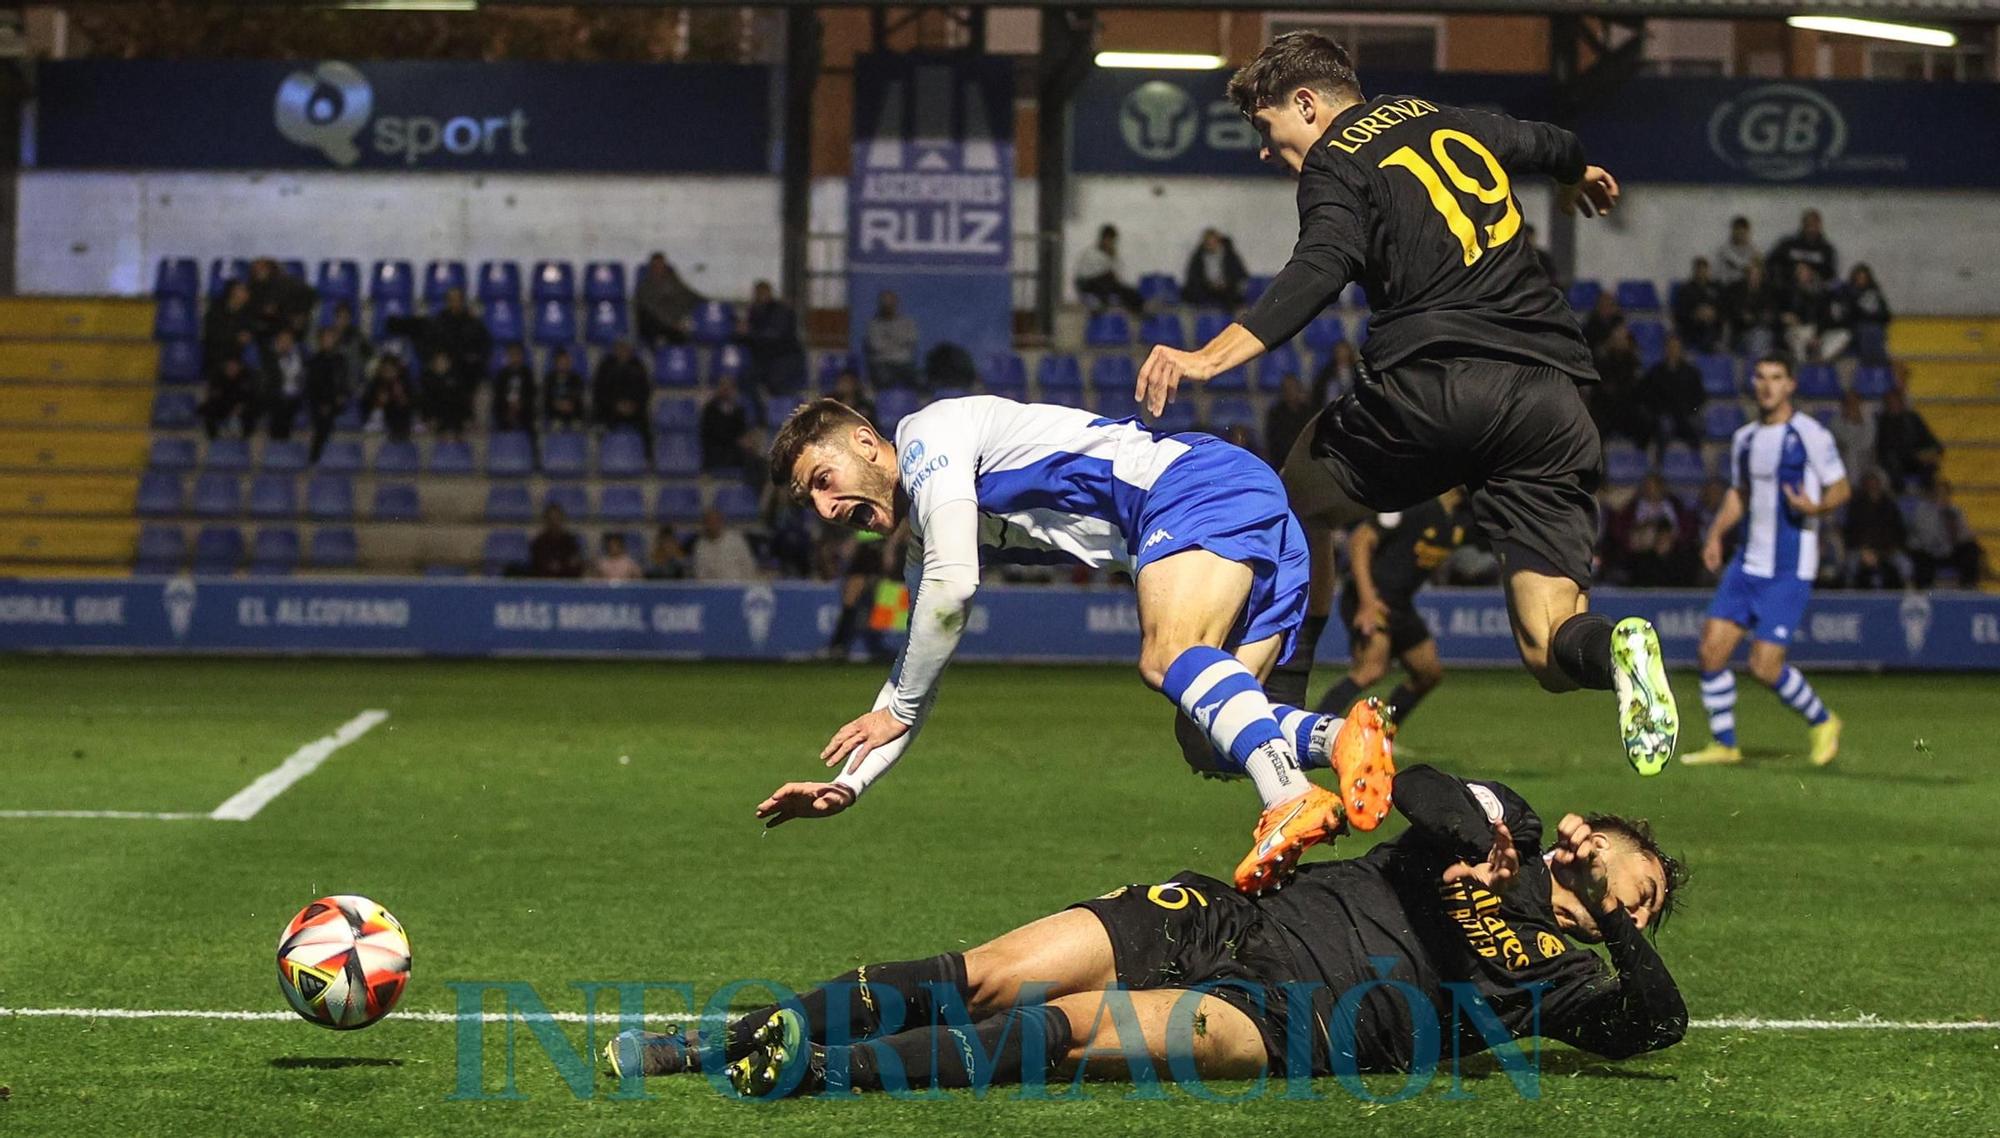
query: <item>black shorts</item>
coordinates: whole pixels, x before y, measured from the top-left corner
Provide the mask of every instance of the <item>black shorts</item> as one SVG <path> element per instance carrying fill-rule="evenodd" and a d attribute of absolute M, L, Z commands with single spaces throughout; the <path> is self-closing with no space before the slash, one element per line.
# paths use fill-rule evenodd
<path fill-rule="evenodd" d="M 1089 910 L 1102 922 L 1111 941 L 1118 984 L 1131 990 L 1184 989 L 1213 984 L 1208 993 L 1243 1012 L 1260 1032 L 1271 1071 L 1284 1071 L 1290 1027 L 1285 982 L 1320 983 L 1317 977 L 1300 968 L 1275 927 L 1270 926 L 1257 906 L 1228 883 L 1185 869 L 1161 885 L 1132 884 L 1069 907 Z M 1324 1037 L 1315 1036 L 1311 1053 L 1315 1072 L 1325 1067 Z"/>
<path fill-rule="evenodd" d="M 1413 607 L 1389 605 L 1386 626 L 1392 656 L 1397 657 L 1433 639 L 1433 633 L 1422 617 Z M 1339 612 L 1344 626 L 1351 631 L 1358 608 L 1358 594 L 1350 584 L 1342 590 L 1339 600 Z"/>
<path fill-rule="evenodd" d="M 1365 369 L 1355 389 L 1330 404 L 1314 421 L 1309 452 L 1338 487 L 1359 504 L 1378 512 L 1402 511 L 1458 485 L 1470 492 L 1474 512 L 1504 570 L 1527 569 L 1568 577 L 1587 590 L 1597 534 L 1597 491 L 1603 466 L 1600 437 L 1571 374 L 1543 364 L 1495 356 L 1405 359 L 1383 373 Z"/>

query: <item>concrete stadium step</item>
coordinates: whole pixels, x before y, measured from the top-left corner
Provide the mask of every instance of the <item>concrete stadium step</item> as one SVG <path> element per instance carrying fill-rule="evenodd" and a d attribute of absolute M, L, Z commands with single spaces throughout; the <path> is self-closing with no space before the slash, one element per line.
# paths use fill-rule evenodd
<path fill-rule="evenodd" d="M 136 521 L 17 518 L 0 518 L 0 559 L 31 562 L 92 563 L 129 565 L 135 554 L 139 526 Z"/>
<path fill-rule="evenodd" d="M 0 340 L 0 378 L 39 380 L 75 380 L 120 381 L 150 385 L 157 379 L 158 349 L 151 342 L 34 340 Z"/>
<path fill-rule="evenodd" d="M 1942 469 L 1944 476 L 1958 488 L 2000 489 L 2000 446 L 1965 445 L 1948 449 L 1944 455 Z"/>
<path fill-rule="evenodd" d="M 1955 444 L 2000 443 L 2000 400 L 1980 401 L 1940 401 L 1932 400 L 1919 405 L 1934 434 L 1949 448 Z"/>
<path fill-rule="evenodd" d="M 136 496 L 136 482 L 132 475 L 78 474 L 50 472 L 30 475 L 0 475 L 0 515 L 63 516 L 103 517 L 124 519 L 132 517 Z"/>
<path fill-rule="evenodd" d="M 149 444 L 147 432 L 132 430 L 0 430 L 0 471 L 138 472 L 145 466 Z"/>
<path fill-rule="evenodd" d="M 81 297 L 0 297 L 0 339 L 49 339 L 150 341 L 154 328 L 155 304 L 149 299 Z"/>
<path fill-rule="evenodd" d="M 1987 533 L 2000 532 L 2000 489 L 1985 489 L 1963 490 L 1954 488 L 1953 499 L 1964 513 L 1967 521 L 1974 529 Z"/>
<path fill-rule="evenodd" d="M 126 383 L 69 382 L 0 382 L 0 426 L 118 427 L 143 429 L 148 426 L 154 394 L 152 387 Z"/>
<path fill-rule="evenodd" d="M 1919 402 L 1935 399 L 2000 399 L 2000 356 L 1992 360 L 1913 360 L 1908 365 L 1909 394 Z"/>
<path fill-rule="evenodd" d="M 0 556 L 0 578 L 15 577 L 25 578 L 44 577 L 121 577 L 129 575 L 130 567 L 125 563 L 24 560 Z"/>
<path fill-rule="evenodd" d="M 1896 359 L 1927 356 L 2000 358 L 2000 317 L 1901 317 L 1891 323 L 1889 331 L 1890 354 Z"/>

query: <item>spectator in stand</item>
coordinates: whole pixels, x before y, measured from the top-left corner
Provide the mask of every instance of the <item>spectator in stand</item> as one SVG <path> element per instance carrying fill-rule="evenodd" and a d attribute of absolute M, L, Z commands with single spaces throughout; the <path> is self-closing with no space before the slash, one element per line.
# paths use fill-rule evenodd
<path fill-rule="evenodd" d="M 1309 401 L 1305 387 L 1298 375 L 1288 374 L 1282 378 L 1278 399 L 1273 402 L 1266 411 L 1263 436 L 1266 447 L 1266 459 L 1275 467 L 1282 466 L 1300 434 L 1323 404 L 1316 405 Z"/>
<path fill-rule="evenodd" d="M 1798 232 L 1778 242 L 1769 253 L 1767 267 L 1770 278 L 1775 281 L 1790 281 L 1794 279 L 1794 266 L 1808 265 L 1821 285 L 1829 285 L 1838 279 L 1836 250 L 1824 236 L 1822 219 L 1818 209 L 1807 209 L 1802 213 Z"/>
<path fill-rule="evenodd" d="M 403 442 L 409 440 L 417 401 L 406 365 L 401 357 L 391 352 L 385 352 L 377 358 L 374 373 L 364 398 L 364 403 L 369 413 L 369 428 L 385 430 L 392 441 Z"/>
<path fill-rule="evenodd" d="M 634 303 L 639 339 L 655 348 L 663 344 L 685 344 L 690 337 L 694 310 L 707 299 L 684 281 L 662 252 L 654 252 L 635 285 Z"/>
<path fill-rule="evenodd" d="M 1582 334 L 1593 351 L 1599 350 L 1610 336 L 1613 329 L 1625 326 L 1625 317 L 1613 292 L 1607 288 L 1599 293 L 1591 311 L 1582 321 Z"/>
<path fill-rule="evenodd" d="M 1667 441 L 1682 440 L 1699 454 L 1703 437 L 1701 415 L 1706 396 L 1699 370 L 1686 358 L 1681 338 L 1671 335 L 1666 339 L 1663 358 L 1646 372 L 1640 384 L 1654 425 L 1655 457 L 1662 455 Z"/>
<path fill-rule="evenodd" d="M 805 354 L 800 338 L 797 317 L 792 307 L 777 297 L 769 281 L 757 281 L 753 287 L 753 296 L 742 322 L 741 335 L 748 359 L 743 378 L 745 386 L 753 395 L 774 390 L 795 390 L 804 382 Z"/>
<path fill-rule="evenodd" d="M 1243 303 L 1248 272 L 1231 239 L 1215 228 L 1205 229 L 1196 248 L 1189 256 L 1181 293 L 1183 301 L 1189 304 L 1233 309 Z"/>
<path fill-rule="evenodd" d="M 1778 316 L 1784 334 L 1786 347 L 1797 361 L 1831 360 L 1836 353 L 1828 348 L 1843 347 L 1850 333 L 1837 329 L 1829 295 L 1825 285 L 1809 264 L 1802 262 L 1793 265 L 1791 285 Z"/>
<path fill-rule="evenodd" d="M 541 578 L 580 578 L 585 571 L 581 542 L 566 525 L 566 513 L 560 505 L 551 503 L 543 510 L 543 526 L 530 543 L 528 575 Z"/>
<path fill-rule="evenodd" d="M 440 354 L 445 356 L 468 401 L 482 379 L 490 365 L 492 346 L 491 337 L 483 322 L 468 309 L 463 289 L 447 290 L 442 307 L 428 317 L 400 317 L 385 322 L 390 334 L 412 336 L 420 359 L 432 361 Z"/>
<path fill-rule="evenodd" d="M 1908 542 L 1913 568 L 1912 576 L 1915 587 L 1926 590 L 1934 584 L 1939 567 L 1949 567 L 1954 571 L 1959 587 L 1969 589 L 1976 588 L 1982 576 L 1982 550 L 1974 532 L 1960 509 L 1953 504 L 1951 484 L 1939 478 L 1913 506 L 1908 521 Z"/>
<path fill-rule="evenodd" d="M 1590 409 L 1604 439 L 1622 436 L 1643 449 L 1650 445 L 1654 432 L 1650 417 L 1651 403 L 1640 382 L 1640 361 L 1628 328 L 1622 322 L 1614 325 L 1602 346 L 1596 351 L 1596 367 L 1601 382 L 1589 391 Z"/>
<path fill-rule="evenodd" d="M 521 344 L 511 342 L 504 350 L 502 365 L 493 377 L 491 417 L 493 431 L 525 431 L 532 437 L 536 432 L 538 404 L 538 385 L 533 369 Z"/>
<path fill-rule="evenodd" d="M 307 362 L 290 328 L 281 328 L 272 336 L 263 360 L 262 409 L 269 437 L 275 440 L 289 439 L 295 418 L 305 395 L 307 378 Z"/>
<path fill-rule="evenodd" d="M 464 431 L 471 414 L 472 397 L 470 388 L 461 377 L 453 358 L 447 351 L 439 350 L 429 356 L 429 364 L 422 377 L 420 395 L 424 420 L 431 431 L 442 441 L 462 441 Z"/>
<path fill-rule="evenodd" d="M 1877 427 L 1875 410 L 1851 390 L 1843 394 L 1840 413 L 1828 426 L 1833 436 L 1844 467 L 1851 479 L 1858 479 L 1870 470 L 1877 469 Z"/>
<path fill-rule="evenodd" d="M 247 284 L 250 292 L 249 306 L 257 333 L 266 340 L 281 330 L 291 331 L 295 343 L 304 333 L 318 293 L 306 282 L 282 272 L 275 260 L 265 257 L 252 262 Z"/>
<path fill-rule="evenodd" d="M 549 370 L 543 384 L 547 406 L 546 414 L 551 429 L 574 429 L 585 420 L 585 379 L 576 366 L 569 348 L 557 348 L 550 358 Z"/>
<path fill-rule="evenodd" d="M 209 306 L 203 321 L 203 349 L 204 367 L 212 370 L 225 358 L 243 359 L 256 342 L 257 329 L 254 313 L 250 306 L 251 296 L 249 285 L 241 280 L 230 284 L 222 304 Z"/>
<path fill-rule="evenodd" d="M 1892 318 L 1890 309 L 1869 265 L 1858 262 L 1851 270 L 1844 289 L 1844 299 L 1851 313 L 1852 325 L 1862 364 L 1878 365 L 1886 363 L 1886 329 Z"/>
<path fill-rule="evenodd" d="M 206 437 L 212 441 L 218 436 L 221 425 L 233 416 L 238 419 L 240 433 L 247 438 L 255 428 L 257 395 L 240 355 L 226 354 L 208 372 L 203 399 L 197 408 L 203 419 Z"/>
<path fill-rule="evenodd" d="M 589 576 L 594 579 L 616 583 L 642 580 L 645 575 L 643 567 L 629 554 L 625 537 L 617 533 L 607 533 L 602 539 L 600 556 L 591 564 Z"/>
<path fill-rule="evenodd" d="M 749 429 L 749 417 L 733 382 L 723 377 L 700 412 L 699 430 L 703 470 L 711 472 L 741 472 L 745 459 L 745 436 Z"/>
<path fill-rule="evenodd" d="M 1921 488 L 1928 488 L 1935 482 L 1943 451 L 1941 444 L 1920 413 L 1908 406 L 1905 389 L 1900 381 L 1884 397 L 1876 423 L 1877 462 L 1886 475 L 1889 485 L 1899 491 L 1913 484 Z"/>
<path fill-rule="evenodd" d="M 1562 279 L 1552 255 L 1540 243 L 1536 227 L 1531 224 L 1524 224 L 1522 235 L 1536 262 L 1550 282 L 1560 291 L 1566 291 L 1567 285 Z"/>
<path fill-rule="evenodd" d="M 630 431 L 640 434 L 649 463 L 653 454 L 653 436 L 648 412 L 651 393 L 651 382 L 643 362 L 638 359 L 630 340 L 617 340 L 600 361 L 593 383 L 592 404 L 599 423 L 607 432 Z"/>
<path fill-rule="evenodd" d="M 1751 225 L 1747 217 L 1737 216 L 1731 220 L 1728 240 L 1716 250 L 1714 257 L 1714 271 L 1719 283 L 1726 288 L 1743 279 L 1750 265 L 1762 265 L 1763 256 L 1751 236 Z"/>
<path fill-rule="evenodd" d="M 876 421 L 876 404 L 862 386 L 860 379 L 850 367 L 841 371 L 835 381 L 831 396 L 873 423 Z"/>
<path fill-rule="evenodd" d="M 1697 352 L 1710 353 L 1722 350 L 1727 334 L 1726 303 L 1723 286 L 1714 278 L 1709 260 L 1703 256 L 1693 259 L 1690 279 L 1682 284 L 1673 302 L 1675 330 L 1688 347 Z"/>
<path fill-rule="evenodd" d="M 671 527 L 661 525 L 655 534 L 644 575 L 649 579 L 662 580 L 678 580 L 688 576 L 687 554 Z"/>
<path fill-rule="evenodd" d="M 876 386 L 913 387 L 917 379 L 917 358 L 920 335 L 915 321 L 900 310 L 899 297 L 894 291 L 884 290 L 879 294 L 877 311 L 869 323 L 864 338 L 866 364 L 870 379 Z"/>
<path fill-rule="evenodd" d="M 312 427 L 309 462 L 317 463 L 334 428 L 335 421 L 350 399 L 359 372 L 350 371 L 350 356 L 341 350 L 337 331 L 329 326 L 319 333 L 319 348 L 308 361 L 304 395 Z"/>
<path fill-rule="evenodd" d="M 1762 261 L 1751 261 L 1745 267 L 1743 277 L 1727 287 L 1725 309 L 1737 353 L 1758 358 L 1769 354 L 1776 348 L 1781 297 L 1767 279 Z"/>
<path fill-rule="evenodd" d="M 1678 534 L 1672 526 L 1659 522 L 1642 527 L 1643 541 L 1636 542 L 1627 564 L 1627 583 L 1634 588 L 1688 588 L 1698 585 L 1702 568 L 1694 545 Z"/>
<path fill-rule="evenodd" d="M 1334 344 L 1315 374 L 1312 387 L 1312 402 L 1317 407 L 1323 407 L 1333 400 L 1354 389 L 1358 376 L 1357 354 L 1351 343 L 1343 340 Z"/>
<path fill-rule="evenodd" d="M 692 577 L 705 581 L 754 581 L 761 575 L 748 540 L 741 531 L 727 524 L 719 511 L 711 507 L 703 513 L 700 535 L 692 552 Z"/>
<path fill-rule="evenodd" d="M 1142 310 L 1143 299 L 1136 289 L 1126 283 L 1117 250 L 1119 235 L 1117 228 L 1108 224 L 1101 227 L 1096 244 L 1080 254 L 1074 266 L 1073 283 L 1084 303 L 1094 311 L 1121 305 L 1136 314 Z"/>
<path fill-rule="evenodd" d="M 1848 559 L 1848 586 L 1860 589 L 1901 589 L 1904 583 L 1900 565 L 1907 535 L 1905 522 L 1883 479 L 1878 472 L 1871 471 L 1862 481 L 1860 490 L 1847 508 L 1844 533 Z"/>
<path fill-rule="evenodd" d="M 335 304 L 331 321 L 328 327 L 335 335 L 335 347 L 348 361 L 347 373 L 353 382 L 358 383 L 361 377 L 367 374 L 369 361 L 373 354 L 372 347 L 356 325 L 353 305 L 345 300 Z"/>

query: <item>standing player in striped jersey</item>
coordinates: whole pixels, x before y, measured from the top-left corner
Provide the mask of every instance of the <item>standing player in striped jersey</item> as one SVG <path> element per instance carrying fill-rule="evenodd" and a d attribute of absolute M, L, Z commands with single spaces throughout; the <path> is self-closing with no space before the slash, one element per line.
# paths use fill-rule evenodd
<path fill-rule="evenodd" d="M 1730 445 L 1731 486 L 1707 535 L 1702 557 L 1711 572 L 1721 571 L 1725 536 L 1747 517 L 1743 544 L 1722 577 L 1708 615 L 1699 651 L 1702 697 L 1713 742 L 1705 749 L 1682 757 L 1689 765 L 1741 762 L 1735 726 L 1736 684 L 1728 663 L 1747 630 L 1752 636 L 1749 671 L 1808 721 L 1812 763 L 1829 764 L 1837 755 L 1841 723 L 1824 705 L 1800 671 L 1787 663 L 1787 648 L 1804 615 L 1818 566 L 1818 519 L 1839 509 L 1850 499 L 1850 486 L 1833 437 L 1818 421 L 1792 407 L 1795 379 L 1789 359 L 1768 355 L 1756 363 L 1752 381 L 1760 419 L 1737 430 Z"/>
<path fill-rule="evenodd" d="M 1371 831 L 1388 812 L 1394 768 L 1379 701 L 1363 701 L 1342 720 L 1269 703 L 1259 684 L 1275 663 L 1293 650 L 1306 601 L 1308 570 L 1304 539 L 1276 475 L 1258 458 L 1209 435 L 1158 435 L 1133 420 L 1104 420 L 1087 411 L 979 396 L 938 401 L 902 420 L 892 444 L 845 404 L 822 398 L 788 418 L 772 445 L 772 478 L 830 523 L 885 535 L 907 519 L 906 575 L 912 596 L 908 640 L 872 711 L 836 731 L 820 758 L 844 769 L 832 783 L 787 783 L 757 807 L 768 824 L 841 812 L 900 758 L 928 715 L 939 679 L 965 628 L 984 550 L 1003 562 L 1069 560 L 1131 572 L 1137 586 L 1143 678 L 1178 706 L 1176 732 L 1190 766 L 1251 777 L 1265 807 L 1235 878 L 1250 893 L 1281 885 L 1303 851 L 1347 826 Z M 1300 760 L 1339 772 L 1339 794 L 1312 784 Z"/>

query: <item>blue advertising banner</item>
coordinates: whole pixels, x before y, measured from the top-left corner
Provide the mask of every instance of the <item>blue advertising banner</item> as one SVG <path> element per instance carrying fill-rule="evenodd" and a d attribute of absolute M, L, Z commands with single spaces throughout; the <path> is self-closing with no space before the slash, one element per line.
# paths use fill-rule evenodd
<path fill-rule="evenodd" d="M 151 61 L 81 60 L 40 64 L 27 164 L 50 168 L 466 170 L 767 173 L 770 169 L 770 69 L 757 66 L 417 62 Z"/>
<path fill-rule="evenodd" d="M 1988 144 L 2000 115 L 2000 84 L 1836 81 L 1795 83 L 1748 80 L 1636 78 L 1585 110 L 1571 125 L 1583 139 L 1591 159 L 1627 182 L 1783 184 L 2000 188 L 2000 152 Z M 1230 72 L 1099 70 L 1090 75 L 1077 99 L 1072 157 L 1080 173 L 1256 176 L 1266 172 L 1256 163 L 1257 136 L 1224 95 Z M 1533 119 L 1563 121 L 1555 88 L 1545 75 L 1444 73 L 1363 75 L 1369 92 L 1406 94 Z"/>
<path fill-rule="evenodd" d="M 840 610 L 834 585 L 786 582 L 723 586 L 673 583 L 617 585 L 498 580 L 176 578 L 0 581 L 0 651 L 418 655 L 443 657 L 544 656 L 618 656 L 702 659 L 804 659 L 825 646 Z M 1973 593 L 1901 594 L 1825 592 L 1817 596 L 1790 653 L 1802 665 L 1876 669 L 2000 670 L 2000 597 Z M 1016 662 L 1136 662 L 1140 638 L 1135 597 L 1124 589 L 988 586 L 978 592 L 959 655 L 967 659 Z M 1433 589 L 1420 593 L 1417 606 L 1437 635 L 1441 656 L 1451 664 L 1515 665 L 1516 653 L 1503 599 L 1497 590 Z M 1612 616 L 1641 615 L 1655 622 L 1670 661 L 1691 667 L 1709 599 L 1707 593 L 1594 591 L 1593 607 Z M 1318 649 L 1323 662 L 1346 657 L 1345 633 L 1335 622 Z"/>
<path fill-rule="evenodd" d="M 920 333 L 918 364 L 932 347 L 947 341 L 965 348 L 975 360 L 1012 348 L 1011 280 L 1013 149 L 1013 61 L 1000 57 L 867 55 L 856 61 L 853 159 L 850 177 L 847 260 L 853 343 L 858 354 L 863 348 L 867 324 L 881 292 L 893 290 Z"/>

